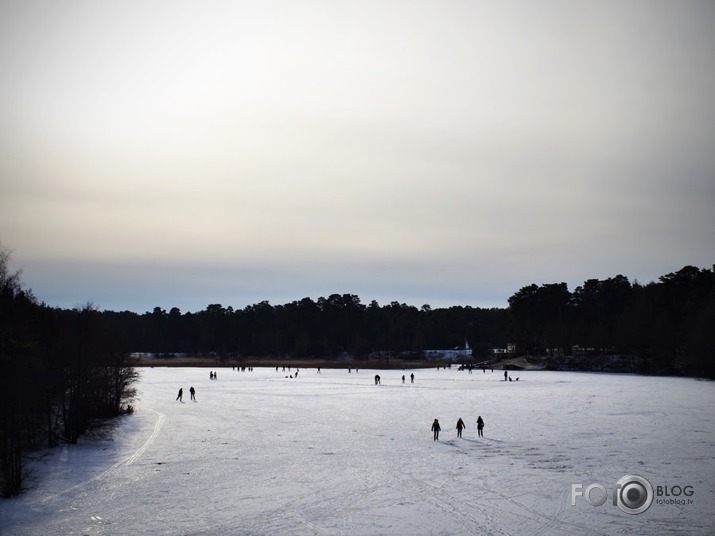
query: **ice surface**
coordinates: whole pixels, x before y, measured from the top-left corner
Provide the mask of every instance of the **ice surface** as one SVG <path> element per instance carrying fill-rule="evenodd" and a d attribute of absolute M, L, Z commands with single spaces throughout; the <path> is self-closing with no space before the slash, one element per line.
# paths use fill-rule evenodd
<path fill-rule="evenodd" d="M 218 368 L 218 381 L 209 380 L 209 370 L 201 368 L 145 368 L 142 373 L 135 413 L 121 418 L 114 428 L 78 444 L 33 455 L 28 491 L 18 498 L 0 501 L 0 535 L 258 534 L 433 535 L 441 534 L 548 535 L 596 534 L 710 534 L 715 524 L 715 383 L 691 379 L 559 372 L 512 372 L 519 382 L 505 382 L 500 371 L 415 370 L 415 384 L 410 384 L 410 370 L 379 371 L 383 385 L 374 385 L 374 371 L 302 369 L 297 380 L 271 367 L 241 372 Z M 579 496 L 572 507 L 572 484 L 601 484 L 609 491 L 623 475 L 642 475 L 655 486 L 692 486 L 691 503 L 654 504 L 643 514 L 628 515 L 608 501 L 596 508 Z M 438 417 L 443 428 L 439 441 L 432 441 L 431 424 Z M 461 416 L 467 425 L 463 439 L 456 439 L 455 424 Z M 478 438 L 475 422 L 479 414 L 485 419 L 485 438 Z M 188 388 L 196 387 L 197 402 L 190 402 Z M 184 403 L 175 401 L 179 386 L 184 388 Z"/>

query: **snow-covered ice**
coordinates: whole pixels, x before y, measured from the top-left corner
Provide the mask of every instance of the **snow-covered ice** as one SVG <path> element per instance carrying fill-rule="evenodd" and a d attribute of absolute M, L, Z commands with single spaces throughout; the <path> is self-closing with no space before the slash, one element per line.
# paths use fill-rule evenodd
<path fill-rule="evenodd" d="M 252 373 L 220 368 L 217 381 L 209 380 L 209 370 L 201 368 L 143 368 L 135 414 L 122 417 L 111 430 L 73 445 L 33 455 L 27 493 L 0 503 L 1 535 L 258 534 L 433 535 L 440 534 L 549 535 L 596 534 L 711 534 L 715 523 L 715 383 L 693 379 L 557 372 L 511 372 L 521 380 L 505 383 L 502 372 L 423 369 L 386 371 L 334 369 L 302 369 L 296 380 L 273 368 L 256 368 Z M 651 508 L 638 515 L 625 513 L 611 502 L 613 485 L 624 475 L 639 475 L 670 493 L 689 487 L 693 495 L 656 496 Z M 610 493 L 604 505 L 593 506 L 580 496 L 572 506 L 572 485 L 588 486 L 597 483 Z M 439 441 L 433 441 L 430 429 L 435 417 L 443 426 Z M 479 414 L 485 419 L 485 438 L 478 438 L 475 421 Z M 467 423 L 463 438 L 457 440 L 455 426 L 459 416 Z M 188 388 L 196 387 L 197 402 L 190 402 Z M 179 386 L 184 388 L 184 403 L 175 401 Z M 374 385 L 374 374 L 380 373 L 382 385 Z M 598 502 L 598 488 L 590 498 Z"/>

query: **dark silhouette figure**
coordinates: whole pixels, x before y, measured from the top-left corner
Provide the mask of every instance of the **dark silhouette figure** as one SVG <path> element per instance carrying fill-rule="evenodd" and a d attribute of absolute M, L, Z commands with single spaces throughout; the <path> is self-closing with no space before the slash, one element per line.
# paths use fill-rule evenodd
<path fill-rule="evenodd" d="M 184 402 L 183 401 L 183 388 L 180 388 L 178 392 L 178 394 L 176 400 Z"/>
<path fill-rule="evenodd" d="M 504 381 L 507 381 L 508 375 L 508 373 L 506 369 L 504 371 Z"/>
<path fill-rule="evenodd" d="M 457 437 L 460 438 L 462 437 L 462 430 L 467 427 L 466 426 L 461 418 L 459 418 L 456 425 L 457 433 Z"/>
<path fill-rule="evenodd" d="M 483 434 L 484 422 L 481 416 L 478 416 L 478 418 L 476 422 L 477 423 L 478 435 L 479 437 L 483 437 Z"/>
<path fill-rule="evenodd" d="M 375 385 L 380 385 L 380 381 L 381 379 L 379 375 L 375 375 Z"/>
<path fill-rule="evenodd" d="M 402 375 L 402 382 L 404 385 L 405 381 L 405 375 Z"/>
<path fill-rule="evenodd" d="M 191 386 L 189 392 L 190 392 L 190 396 L 191 400 L 196 401 L 195 394 L 195 390 L 193 386 Z"/>
<path fill-rule="evenodd" d="M 433 441 L 437 441 L 439 437 L 439 433 L 441 430 L 441 428 L 439 424 L 438 419 L 435 418 L 435 419 L 432 425 L 433 437 Z"/>
<path fill-rule="evenodd" d="M 411 383 L 414 383 L 414 373 L 411 373 L 410 378 L 411 376 Z"/>

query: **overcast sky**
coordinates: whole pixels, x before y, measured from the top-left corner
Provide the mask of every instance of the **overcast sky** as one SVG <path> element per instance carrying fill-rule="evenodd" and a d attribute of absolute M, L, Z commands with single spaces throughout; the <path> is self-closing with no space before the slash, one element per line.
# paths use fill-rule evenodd
<path fill-rule="evenodd" d="M 197 312 L 213 302 L 238 308 L 264 300 L 276 304 L 339 293 L 358 294 L 363 302 L 501 307 L 524 285 L 567 281 L 571 290 L 587 279 L 624 275 L 643 284 L 688 265 L 711 269 L 715 253 L 715 1 L 355 1 L 24 1 L 0 3 L 0 242 L 12 251 L 11 268 L 23 270 L 23 283 L 48 304 L 71 308 L 91 301 L 101 309 L 146 311 L 158 306 Z"/>

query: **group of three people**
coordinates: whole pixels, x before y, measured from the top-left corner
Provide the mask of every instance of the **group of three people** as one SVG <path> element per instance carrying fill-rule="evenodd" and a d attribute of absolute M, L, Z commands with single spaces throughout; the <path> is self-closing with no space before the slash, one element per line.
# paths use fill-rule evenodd
<path fill-rule="evenodd" d="M 433 440 L 439 440 L 439 432 L 441 431 L 441 427 L 437 418 L 435 418 L 432 426 L 433 436 Z M 462 430 L 466 428 L 466 426 L 462 418 L 459 418 L 456 425 L 457 433 L 457 437 L 460 438 L 462 437 Z M 483 437 L 484 422 L 481 416 L 479 416 L 476 422 L 479 437 Z"/>

